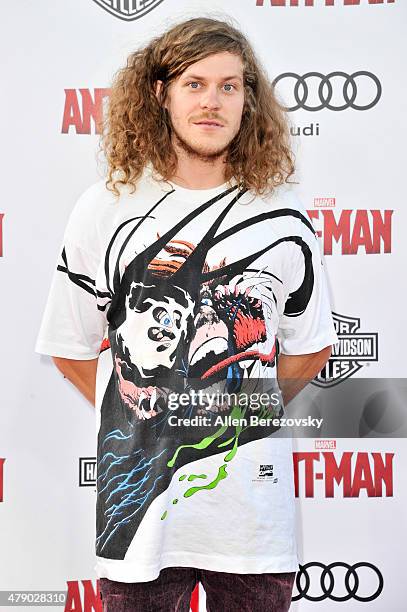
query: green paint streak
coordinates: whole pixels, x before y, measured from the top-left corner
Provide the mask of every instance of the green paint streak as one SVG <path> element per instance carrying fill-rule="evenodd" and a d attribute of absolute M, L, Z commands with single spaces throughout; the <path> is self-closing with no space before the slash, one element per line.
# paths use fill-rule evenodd
<path fill-rule="evenodd" d="M 224 464 L 218 469 L 218 473 L 216 477 L 212 482 L 205 485 L 192 487 L 184 493 L 184 497 L 189 497 L 199 491 L 204 490 L 214 489 L 218 485 L 220 481 L 227 477 L 226 464 Z"/>
<path fill-rule="evenodd" d="M 236 438 L 232 437 L 226 441 L 219 444 L 218 443 L 218 448 L 229 445 L 229 444 Z"/>
<path fill-rule="evenodd" d="M 196 474 L 192 474 L 188 477 L 188 481 L 192 481 L 198 478 L 203 478 L 203 479 L 207 478 L 207 476 L 206 474 L 194 475 Z"/>
<path fill-rule="evenodd" d="M 182 474 L 179 478 L 179 482 L 180 481 L 184 480 L 187 476 L 185 473 L 183 476 Z"/>
<path fill-rule="evenodd" d="M 239 436 L 243 429 L 243 425 L 237 425 L 235 434 L 234 439 L 234 443 L 233 447 L 227 454 L 224 458 L 225 461 L 229 461 L 233 459 L 236 454 L 238 446 L 238 442 Z M 245 409 L 241 409 L 239 406 L 235 406 L 230 417 L 239 419 L 243 418 L 246 411 Z"/>
<path fill-rule="evenodd" d="M 240 431 L 236 434 L 233 447 L 227 454 L 224 458 L 224 461 L 229 461 L 233 459 L 236 454 L 238 446 L 238 440 L 242 429 L 240 425 L 236 429 Z"/>
<path fill-rule="evenodd" d="M 228 429 L 229 425 L 223 425 L 213 434 L 204 438 L 199 442 L 195 444 L 182 445 L 177 448 L 172 458 L 167 463 L 167 467 L 173 467 L 179 454 L 183 448 L 195 448 L 199 450 L 205 449 L 224 433 Z M 239 436 L 243 429 L 241 425 L 237 425 L 236 428 L 235 435 L 227 441 L 219 444 L 218 447 L 225 446 L 234 441 L 234 445 L 230 452 L 225 456 L 225 461 L 230 461 L 235 455 L 237 451 Z M 244 417 L 246 409 L 239 406 L 234 406 L 229 416 L 233 419 L 240 419 Z M 184 479 L 182 476 L 178 480 Z"/>
<path fill-rule="evenodd" d="M 167 510 L 166 510 L 161 517 L 161 520 L 164 520 L 166 518 L 167 514 Z"/>
<path fill-rule="evenodd" d="M 174 466 L 178 455 L 183 448 L 195 448 L 200 450 L 205 449 L 217 438 L 219 437 L 227 430 L 228 426 L 226 425 L 219 428 L 213 435 L 203 438 L 199 443 L 193 444 L 182 445 L 177 448 L 172 458 L 168 461 L 167 466 L 172 467 Z"/>
<path fill-rule="evenodd" d="M 172 502 L 173 504 L 177 504 L 178 503 L 178 499 L 174 499 Z"/>

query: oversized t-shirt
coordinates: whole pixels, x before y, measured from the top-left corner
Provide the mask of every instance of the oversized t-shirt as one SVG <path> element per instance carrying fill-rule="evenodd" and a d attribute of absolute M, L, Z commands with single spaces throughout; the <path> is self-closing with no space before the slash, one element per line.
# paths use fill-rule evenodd
<path fill-rule="evenodd" d="M 35 348 L 38 353 L 80 360 L 98 358 L 96 388 L 97 478 L 96 526 L 96 575 L 124 582 L 150 581 L 157 578 L 162 567 L 182 566 L 237 573 L 289 572 L 297 570 L 292 442 L 275 420 L 285 413 L 274 392 L 260 398 L 259 390 L 278 389 L 276 376 L 279 354 L 296 355 L 316 352 L 337 342 L 318 242 L 307 213 L 291 188 L 279 187 L 272 196 L 259 197 L 231 182 L 212 189 L 193 190 L 155 179 L 147 167 L 133 194 L 124 186 L 119 199 L 106 189 L 103 179 L 89 188 L 77 201 L 67 224 Z"/>

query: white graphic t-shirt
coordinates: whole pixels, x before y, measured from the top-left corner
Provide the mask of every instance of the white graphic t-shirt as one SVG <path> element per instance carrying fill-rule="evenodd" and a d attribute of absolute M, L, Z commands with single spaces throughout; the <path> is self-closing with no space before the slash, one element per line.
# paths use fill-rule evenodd
<path fill-rule="evenodd" d="M 337 342 L 318 242 L 306 211 L 290 188 L 281 186 L 272 196 L 258 197 L 232 183 L 211 189 L 190 190 L 168 182 L 157 182 L 147 169 L 133 194 L 125 187 L 117 200 L 101 180 L 81 195 L 69 217 L 35 349 L 38 353 L 80 360 L 98 358 L 96 389 L 97 473 L 96 542 L 96 576 L 124 582 L 151 581 L 166 567 L 182 566 L 236 573 L 288 572 L 297 570 L 292 442 L 275 423 L 284 410 L 274 403 L 275 393 L 265 403 L 257 392 L 268 380 L 277 390 L 276 374 L 279 354 L 296 355 L 312 353 Z"/>

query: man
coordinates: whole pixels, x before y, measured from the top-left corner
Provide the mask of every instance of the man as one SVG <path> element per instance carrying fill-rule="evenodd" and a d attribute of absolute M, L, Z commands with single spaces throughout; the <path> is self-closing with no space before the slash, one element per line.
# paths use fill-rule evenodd
<path fill-rule="evenodd" d="M 96 406 L 98 439 L 97 458 L 97 571 L 105 610 L 188 610 L 191 594 L 198 580 L 203 583 L 210 612 L 229 610 L 269 610 L 281 612 L 289 608 L 297 563 L 294 528 L 294 501 L 291 441 L 270 418 L 261 426 L 250 417 L 283 414 L 272 393 L 262 410 L 239 402 L 246 389 L 257 391 L 278 381 L 285 404 L 324 367 L 336 339 L 317 240 L 306 212 L 286 183 L 293 170 L 286 118 L 246 38 L 229 24 L 204 17 L 182 22 L 128 57 L 126 66 L 115 76 L 102 140 L 109 168 L 108 180 L 92 186 L 78 200 L 69 220 L 36 347 L 37 352 L 52 355 L 59 370 Z"/>

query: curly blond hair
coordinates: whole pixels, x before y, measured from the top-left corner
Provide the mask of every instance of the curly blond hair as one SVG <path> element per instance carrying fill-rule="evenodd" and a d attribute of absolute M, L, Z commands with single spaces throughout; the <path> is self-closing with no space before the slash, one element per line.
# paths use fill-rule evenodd
<path fill-rule="evenodd" d="M 154 171 L 166 181 L 175 175 L 177 164 L 177 158 L 171 140 L 171 126 L 167 111 L 163 106 L 170 83 L 177 78 L 192 64 L 213 54 L 227 52 L 240 56 L 243 64 L 244 90 L 244 103 L 240 130 L 230 144 L 226 154 L 225 181 L 229 181 L 232 177 L 240 184 L 259 195 L 273 192 L 275 187 L 285 182 L 294 172 L 293 154 L 291 150 L 289 125 L 285 110 L 276 97 L 272 85 L 244 35 L 229 23 L 210 18 L 203 17 L 188 20 L 176 25 L 141 49 L 135 51 L 128 56 L 126 65 L 115 74 L 105 116 L 102 121 L 101 145 L 108 165 L 107 188 L 119 196 L 119 185 L 129 185 L 133 193 L 146 165 L 151 164 Z M 162 81 L 161 100 L 157 99 L 155 87 L 157 79 Z"/>

